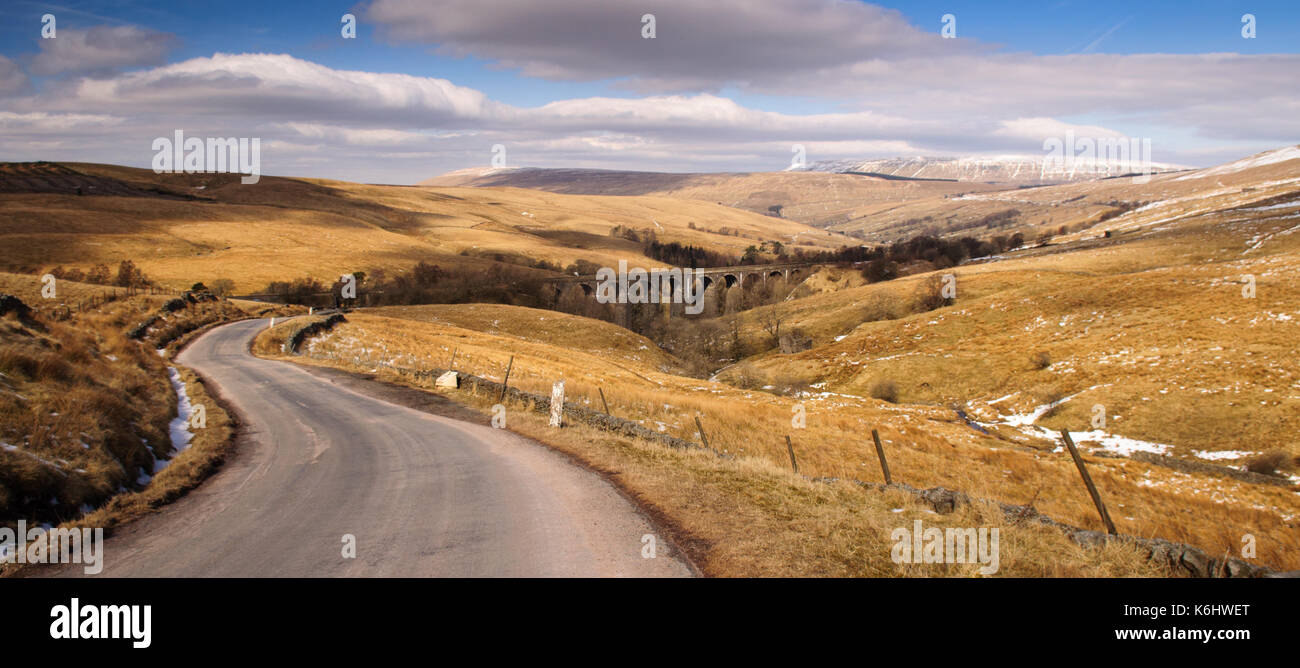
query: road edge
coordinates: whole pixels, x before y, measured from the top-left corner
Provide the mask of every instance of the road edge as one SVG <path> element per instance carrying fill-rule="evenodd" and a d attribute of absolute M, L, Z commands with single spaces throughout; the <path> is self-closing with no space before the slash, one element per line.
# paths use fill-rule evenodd
<path fill-rule="evenodd" d="M 469 424 L 489 425 L 488 416 L 472 407 L 440 394 L 424 389 L 386 381 L 369 374 L 302 362 L 293 358 L 272 358 L 255 355 L 258 359 L 288 362 L 319 378 L 332 382 L 345 381 L 345 388 L 376 399 L 428 414 Z M 601 467 L 575 454 L 507 427 L 507 431 L 519 438 L 562 456 L 570 463 L 599 477 L 608 484 L 624 499 L 654 528 L 661 532 L 675 553 L 694 577 L 714 577 L 699 564 L 706 563 L 706 541 L 696 537 L 662 509 L 640 498 L 622 484 L 615 472 Z M 452 404 L 457 410 L 435 410 L 431 404 Z M 410 401 L 410 397 L 417 395 L 426 398 L 425 402 Z M 362 388 L 372 389 L 376 386 L 384 388 L 385 392 L 377 393 Z M 465 419 L 469 414 L 482 419 L 480 423 Z"/>

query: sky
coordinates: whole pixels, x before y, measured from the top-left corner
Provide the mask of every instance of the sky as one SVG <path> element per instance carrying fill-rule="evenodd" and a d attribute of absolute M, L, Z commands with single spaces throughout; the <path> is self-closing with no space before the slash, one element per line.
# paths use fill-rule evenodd
<path fill-rule="evenodd" d="M 151 166 L 159 136 L 258 138 L 262 173 L 408 185 L 451 170 L 505 165 L 513 167 L 573 167 L 669 171 L 775 171 L 789 167 L 797 145 L 809 161 L 914 156 L 1042 156 L 1048 139 L 1077 137 L 1149 139 L 1153 162 L 1204 167 L 1300 141 L 1300 3 L 1292 1 L 963 0 L 872 3 L 849 0 L 444 0 L 153 2 L 131 0 L 46 3 L 8 0 L 0 27 L 0 161 L 55 160 Z M 345 37 L 345 14 L 355 18 L 355 37 Z"/>

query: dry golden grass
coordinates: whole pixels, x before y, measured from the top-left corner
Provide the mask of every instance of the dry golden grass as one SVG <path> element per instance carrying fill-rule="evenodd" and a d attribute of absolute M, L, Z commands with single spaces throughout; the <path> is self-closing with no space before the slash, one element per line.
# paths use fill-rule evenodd
<path fill-rule="evenodd" d="M 1265 234 L 1287 222 L 1261 221 L 1241 231 L 1227 232 L 1220 226 L 1193 227 L 1116 247 L 962 267 L 946 272 L 956 276 L 959 297 L 953 306 L 894 320 L 864 321 L 876 301 L 903 303 L 925 283 L 921 276 L 801 299 L 784 305 L 790 327 L 800 327 L 814 337 L 817 347 L 794 355 L 768 354 L 724 371 L 722 378 L 738 384 L 747 375 L 760 379 L 791 378 L 837 392 L 866 396 L 877 382 L 892 380 L 900 387 L 900 401 L 962 407 L 991 423 L 1002 415 L 1025 415 L 1057 398 L 1071 398 L 1039 423 L 1054 429 L 1089 430 L 1094 405 L 1104 405 L 1109 430 L 1134 439 L 1178 446 L 1168 454 L 1194 458 L 1197 452 L 1284 450 L 1300 455 L 1292 436 L 1300 424 L 1300 375 L 1287 364 L 1300 331 L 1300 238 L 1284 237 L 1264 255 L 1241 255 L 1240 237 Z M 739 315 L 752 342 L 763 338 L 753 313 Z M 1256 276 L 1256 298 L 1242 297 L 1242 280 L 1247 273 Z M 1229 248 L 1209 259 L 1184 252 L 1185 248 Z M 1045 352 L 1052 364 L 1039 369 L 1032 358 Z"/>
<path fill-rule="evenodd" d="M 76 311 L 68 321 L 51 320 L 52 304 L 30 288 L 34 277 L 0 274 L 0 290 L 27 296 L 36 310 L 32 321 L 22 321 L 11 315 L 0 319 L 0 479 L 0 520 L 7 524 L 22 520 L 109 528 L 171 500 L 200 483 L 218 464 L 233 445 L 231 420 L 188 369 L 178 368 L 192 403 L 205 405 L 207 427 L 197 430 L 188 450 L 174 453 L 168 426 L 177 411 L 177 396 L 168 378 L 166 358 L 156 353 L 155 346 L 188 338 L 204 326 L 248 315 L 229 302 L 201 302 L 168 314 L 138 342 L 127 337 L 126 332 L 156 312 L 169 297 L 137 295 L 110 301 L 93 310 Z M 78 290 L 99 294 L 99 287 L 59 281 L 60 296 L 78 297 Z M 159 474 L 153 475 L 155 458 L 171 460 Z"/>
<path fill-rule="evenodd" d="M 537 313 L 513 307 L 494 307 L 495 333 L 461 328 L 448 323 L 485 327 L 486 318 L 454 313 L 461 308 L 429 306 L 405 319 L 355 313 L 330 333 L 311 339 L 303 349 L 311 360 L 356 371 L 387 373 L 382 363 L 411 368 L 445 368 L 453 349 L 457 349 L 457 369 L 500 381 L 511 355 L 515 356 L 510 386 L 545 394 L 556 379 L 565 378 L 568 399 L 596 409 L 603 407 L 597 389 L 603 389 L 612 413 L 688 440 L 698 440 L 693 417 L 701 416 L 711 445 L 722 452 L 780 468 L 789 465 L 782 435 L 793 436 L 801 474 L 881 481 L 869 438 L 872 427 L 881 430 L 896 479 L 920 487 L 943 486 L 979 497 L 1020 504 L 1034 502 L 1039 510 L 1060 521 L 1093 529 L 1101 526 L 1068 456 L 1050 452 L 1050 443 L 1031 448 L 980 433 L 963 424 L 951 409 L 919 405 L 892 405 L 872 399 L 826 392 L 800 398 L 781 396 L 662 372 L 645 354 L 604 340 L 604 324 L 588 321 L 582 350 L 542 342 L 549 333 L 536 323 Z M 1189 542 L 1215 554 L 1239 549 L 1242 533 L 1253 533 L 1258 540 L 1260 562 L 1294 568 L 1300 548 L 1295 528 L 1295 493 L 1279 488 L 1247 484 L 1224 478 L 1183 474 L 1126 460 L 1092 459 L 1093 473 L 1122 532 Z M 793 428 L 791 421 L 800 405 L 806 412 L 806 429 Z M 520 324 L 502 327 L 499 323 L 511 311 L 519 313 Z M 504 333 L 521 327 L 531 333 L 527 340 Z M 555 330 L 571 336 L 580 319 Z M 388 316 L 404 309 L 384 309 Z"/>
<path fill-rule="evenodd" d="M 602 195 L 653 195 L 712 202 L 761 214 L 768 215 L 773 206 L 781 206 L 781 217 L 819 227 L 848 222 L 884 206 L 895 207 L 901 202 L 942 197 L 956 194 L 1002 190 L 1003 186 L 965 182 L 891 180 L 869 176 L 805 171 L 676 174 L 637 172 L 584 172 L 580 170 L 530 170 L 508 171 L 468 169 L 442 175 L 420 183 L 432 186 L 519 187 L 558 193 Z"/>
<path fill-rule="evenodd" d="M 176 499 L 195 487 L 215 471 L 234 450 L 236 424 L 198 376 L 188 368 L 177 367 L 192 405 L 204 405 L 207 426 L 190 429 L 194 435 L 188 447 L 172 458 L 169 464 L 143 489 L 115 496 L 107 504 L 67 524 L 67 526 L 113 528 L 154 510 Z"/>
<path fill-rule="evenodd" d="M 589 467 L 602 472 L 661 517 L 669 518 L 674 539 L 688 548 L 706 574 L 727 577 L 978 577 L 978 564 L 895 564 L 891 559 L 891 531 L 920 519 L 927 528 L 1000 527 L 999 577 L 1156 577 L 1168 575 L 1131 547 L 1112 546 L 1090 551 L 1071 542 L 1056 529 L 1008 523 L 999 509 L 976 504 L 945 515 L 938 515 L 906 493 L 869 491 L 847 483 L 821 484 L 799 477 L 763 458 L 746 456 L 729 461 L 704 452 L 684 452 L 576 425 L 557 430 L 546 426 L 546 419 L 519 406 L 509 407 L 508 427 L 578 458 Z M 496 399 L 490 396 L 470 396 L 468 402 L 485 411 Z M 466 393 L 443 390 L 449 397 L 464 402 Z"/>
<path fill-rule="evenodd" d="M 133 486 L 141 468 L 152 469 L 151 447 L 159 453 L 168 451 L 167 424 L 176 405 L 160 357 L 121 334 L 148 307 L 148 299 L 130 299 L 108 304 L 102 311 L 80 314 L 68 323 L 39 320 L 29 326 L 10 317 L 0 320 L 0 440 L 7 444 L 0 453 L 0 515 L 9 520 L 27 516 L 50 520 L 77 516 L 87 507 L 97 506 L 124 486 Z"/>
<path fill-rule="evenodd" d="M 150 171 L 103 165 L 69 164 L 84 173 L 118 179 L 143 189 L 152 187 L 204 199 L 199 201 L 145 197 L 83 197 L 54 194 L 0 194 L 0 265 L 45 271 L 59 265 L 86 270 L 95 264 L 132 259 L 148 277 L 177 290 L 200 280 L 231 279 L 240 295 L 261 290 L 268 282 L 310 276 L 329 283 L 345 272 L 406 269 L 421 260 L 438 264 L 447 271 L 482 270 L 494 264 L 496 257 L 521 262 L 544 260 L 563 267 L 579 259 L 610 266 L 622 258 L 651 267 L 657 263 L 641 255 L 641 244 L 609 235 L 614 226 L 653 230 L 661 241 L 677 241 L 735 255 L 764 240 L 781 240 L 791 248 L 826 249 L 850 242 L 846 237 L 793 222 L 706 202 L 660 197 L 607 197 L 562 195 L 518 189 L 436 188 L 386 186 L 266 177 L 255 185 L 239 186 L 237 176 L 226 174 L 154 174 Z M 740 235 L 721 234 L 724 227 Z"/>
<path fill-rule="evenodd" d="M 1294 457 L 1300 382 L 1291 363 L 1300 322 L 1300 228 L 1291 210 L 1255 209 L 1251 204 L 1296 190 L 1286 165 L 1198 181 L 1163 175 L 1142 188 L 1119 180 L 907 204 L 880 215 L 885 224 L 929 207 L 946 226 L 1010 206 L 1031 206 L 1048 217 L 1030 224 L 1083 226 L 1062 238 L 1074 244 L 1017 253 L 1002 261 L 956 268 L 957 302 L 934 311 L 914 314 L 917 292 L 935 277 L 922 275 L 864 287 L 842 272 L 820 275 L 780 306 L 787 327 L 812 336 L 814 348 L 795 354 L 764 353 L 722 370 L 713 382 L 685 376 L 682 363 L 648 341 L 605 323 L 515 307 L 485 306 L 391 308 L 350 314 L 347 322 L 306 342 L 304 360 L 398 379 L 384 367 L 445 368 L 456 350 L 456 368 L 500 381 L 513 354 L 510 385 L 542 394 L 563 377 L 571 400 L 597 409 L 602 389 L 613 414 L 685 439 L 697 439 L 694 418 L 701 417 L 712 446 L 736 459 L 670 451 L 578 427 L 549 433 L 535 416 L 512 410 L 512 428 L 537 436 L 605 471 L 702 546 L 703 564 L 715 574 L 969 574 L 902 571 L 881 556 L 882 531 L 920 512 L 904 502 L 846 485 L 814 485 L 791 474 L 783 436 L 791 435 L 803 475 L 880 481 L 869 432 L 879 428 L 896 479 L 921 488 L 940 485 L 999 502 L 1028 503 L 1065 524 L 1101 528 L 1077 472 L 1045 428 L 1088 431 L 1095 403 L 1104 406 L 1107 433 L 1172 447 L 1170 454 L 1194 460 L 1207 453 L 1276 451 Z M 215 175 L 176 175 L 170 184 L 218 200 L 210 204 L 112 198 L 5 197 L 6 246 L 26 263 L 75 264 L 131 256 L 152 276 L 183 284 L 225 276 L 256 287 L 270 278 L 315 277 L 430 258 L 481 264 L 458 253 L 515 255 L 552 261 L 639 259 L 637 245 L 608 237 L 613 225 L 661 230 L 660 237 L 725 250 L 801 232 L 788 221 L 677 199 L 566 196 L 513 189 L 405 188 L 267 178 L 265 189 L 239 188 Z M 1215 555 L 1238 554 L 1245 534 L 1256 537 L 1260 564 L 1300 569 L 1297 491 L 1091 454 L 1107 437 L 1078 438 L 1121 533 L 1187 542 Z M 1008 539 L 1007 574 L 1066 575 L 1151 574 L 1131 550 L 1082 551 L 1051 530 L 1036 528 Z M 753 349 L 764 339 L 761 310 L 729 315 Z M 56 246 L 43 231 L 50 219 L 89 240 L 74 250 Z M 272 328 L 256 345 L 263 355 L 281 355 L 280 341 L 298 322 Z M 974 527 L 997 519 L 976 508 L 933 521 Z M 1157 203 L 1101 223 L 1110 201 Z M 867 396 L 882 381 L 897 386 L 897 405 Z M 85 167 L 123 178 L 152 178 L 127 169 Z M 31 373 L 60 375 L 59 364 L 35 361 Z M 1244 276 L 1257 279 L 1257 297 L 1241 297 Z M 982 432 L 961 419 L 958 408 L 985 425 Z M 453 394 L 482 408 L 494 400 Z M 716 234 L 723 225 L 742 230 L 741 237 Z"/>
<path fill-rule="evenodd" d="M 998 577 L 1162 577 L 1169 573 L 1147 562 L 1140 550 L 1116 544 L 1089 550 L 1069 541 L 1061 532 L 1038 525 L 1009 523 L 998 509 L 978 503 L 941 516 L 903 492 L 867 490 L 845 482 L 822 484 L 794 474 L 760 455 L 725 459 L 704 451 L 683 451 L 571 423 L 561 430 L 546 427 L 546 418 L 511 400 L 507 408 L 507 427 L 569 455 L 611 480 L 637 501 L 708 576 L 732 577 L 979 577 L 978 564 L 895 564 L 891 558 L 891 532 L 920 518 L 928 528 L 997 527 L 1000 533 Z M 301 356 L 294 361 L 373 373 L 384 381 L 418 385 L 480 410 L 486 423 L 488 408 L 497 402 L 495 394 L 435 389 L 388 370 L 340 360 Z M 379 318 L 354 316 L 374 327 Z"/>

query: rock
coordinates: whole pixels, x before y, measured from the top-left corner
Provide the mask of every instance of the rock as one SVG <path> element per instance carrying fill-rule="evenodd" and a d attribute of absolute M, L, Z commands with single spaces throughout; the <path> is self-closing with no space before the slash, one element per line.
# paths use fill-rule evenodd
<path fill-rule="evenodd" d="M 954 512 L 958 506 L 965 505 L 970 501 L 965 494 L 939 487 L 922 490 L 921 496 L 930 504 L 934 511 L 940 514 L 948 514 Z"/>
<path fill-rule="evenodd" d="M 1072 535 L 1072 539 L 1078 544 L 1086 548 L 1100 548 L 1107 544 L 1112 538 L 1108 533 L 1091 530 L 1078 530 Z"/>
<path fill-rule="evenodd" d="M 1177 564 L 1175 558 L 1174 547 L 1166 541 L 1159 539 L 1153 539 L 1148 544 L 1150 551 L 1150 559 L 1159 564 L 1174 568 Z"/>
<path fill-rule="evenodd" d="M 15 296 L 3 293 L 0 297 L 0 316 L 6 315 L 10 313 L 16 314 L 18 318 L 25 319 L 30 316 L 31 310 L 22 300 Z"/>
<path fill-rule="evenodd" d="M 448 371 L 436 379 L 435 385 L 437 387 L 459 388 L 459 374 L 455 371 Z"/>
<path fill-rule="evenodd" d="M 1259 577 L 1267 572 L 1267 570 L 1259 566 L 1230 557 L 1227 561 L 1226 575 L 1231 578 L 1250 578 Z M 1296 571 L 1297 576 L 1300 576 L 1300 571 Z"/>
<path fill-rule="evenodd" d="M 1182 566 L 1194 577 L 1210 577 L 1210 560 L 1205 553 L 1198 549 L 1188 547 L 1183 553 L 1181 559 Z"/>

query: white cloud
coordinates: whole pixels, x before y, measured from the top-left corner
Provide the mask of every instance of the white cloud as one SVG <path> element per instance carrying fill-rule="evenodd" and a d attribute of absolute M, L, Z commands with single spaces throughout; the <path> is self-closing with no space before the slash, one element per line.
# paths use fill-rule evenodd
<path fill-rule="evenodd" d="M 126 119 L 109 115 L 95 114 L 29 112 L 23 113 L 0 111 L 0 131 L 39 134 L 67 133 L 73 131 L 99 132 L 122 124 Z"/>
<path fill-rule="evenodd" d="M 241 114 L 288 120 L 335 119 L 358 121 L 364 116 L 374 123 L 407 123 L 418 116 L 427 124 L 452 123 L 459 119 L 476 120 L 498 115 L 505 106 L 490 101 L 479 91 L 455 85 L 446 80 L 395 74 L 337 70 L 287 55 L 257 54 L 216 54 L 211 57 L 194 59 L 106 79 L 81 79 L 64 92 L 66 103 L 53 96 L 48 103 L 69 107 L 89 104 L 141 111 L 162 109 L 170 112 L 218 116 Z"/>
<path fill-rule="evenodd" d="M 1114 130 L 1098 126 L 1067 123 L 1053 118 L 1036 117 L 1034 118 L 1020 118 L 1002 121 L 1000 127 L 992 133 L 994 136 L 1040 142 L 1045 138 L 1057 138 L 1064 137 L 1068 131 L 1078 137 L 1108 138 L 1118 138 L 1124 135 Z"/>
<path fill-rule="evenodd" d="M 908 89 L 901 84 L 871 88 L 871 106 L 837 113 L 793 114 L 753 108 L 712 92 L 629 98 L 599 97 L 560 100 L 536 107 L 520 107 L 493 100 L 480 91 L 441 79 L 400 74 L 339 70 L 283 54 L 218 54 L 139 71 L 50 82 L 38 93 L 0 100 L 0 139 L 14 158 L 96 160 L 145 166 L 152 155 L 150 140 L 182 128 L 189 136 L 262 137 L 267 173 L 376 180 L 409 184 L 441 171 L 489 163 L 492 144 L 506 144 L 512 166 L 584 166 L 674 171 L 782 169 L 789 164 L 791 144 L 804 144 L 810 160 L 881 157 L 896 155 L 1041 154 L 1043 140 L 1072 130 L 1079 136 L 1121 136 L 1125 128 L 1107 121 L 1074 124 L 1068 117 L 1083 112 L 1071 101 L 1110 93 L 1088 89 L 1098 83 L 1082 73 L 1078 83 L 1040 91 L 1014 76 L 998 90 L 954 92 Z M 1243 148 L 1224 152 L 1239 156 L 1294 140 L 1271 141 L 1263 135 L 1297 127 L 1297 96 L 1291 88 L 1271 90 L 1275 103 L 1250 109 L 1251 119 L 1264 119 L 1264 126 L 1243 123 L 1240 103 L 1235 100 L 1261 81 L 1242 66 L 1242 81 L 1190 105 L 1146 109 L 1140 100 L 1123 102 L 1136 81 L 1120 82 L 1116 100 L 1135 106 L 1116 117 L 1164 124 L 1238 142 Z M 61 143 L 63 152 L 47 153 L 49 143 L 36 143 L 22 122 L 48 135 L 85 136 L 80 154 L 72 141 Z M 1158 161 L 1204 164 L 1199 155 L 1189 160 L 1156 145 Z M 1042 60 L 1018 65 L 1026 77 L 1048 76 Z M 981 72 L 982 61 L 972 64 L 971 78 L 987 78 L 1006 62 Z M 1238 57 L 1210 57 L 1206 62 L 1239 65 Z M 866 68 L 879 77 L 896 77 L 885 68 Z M 1175 84 L 1189 87 L 1197 69 Z M 111 133 L 93 123 L 113 124 Z"/>
<path fill-rule="evenodd" d="M 103 73 L 126 67 L 157 65 L 164 62 L 167 54 L 179 43 L 173 35 L 143 29 L 133 26 L 96 26 L 86 30 L 60 29 L 55 38 L 39 40 L 40 50 L 31 60 L 30 69 L 35 74 L 43 76 L 70 73 Z"/>
<path fill-rule="evenodd" d="M 444 53 L 488 59 L 531 76 L 580 80 L 632 77 L 642 89 L 668 91 L 714 89 L 726 82 L 741 83 L 838 67 L 845 63 L 973 51 L 980 47 L 966 40 L 943 40 L 938 34 L 911 26 L 900 13 L 869 4 L 842 0 L 657 0 L 651 3 L 595 2 L 588 0 L 449 0 L 433 3 L 414 0 L 376 0 L 365 9 L 365 20 L 379 25 L 392 41 L 424 43 Z M 643 14 L 654 15 L 656 38 L 642 38 Z"/>
<path fill-rule="evenodd" d="M 0 94 L 6 95 L 15 94 L 26 89 L 28 85 L 28 79 L 17 63 L 1 55 L 0 56 Z"/>
<path fill-rule="evenodd" d="M 422 133 L 390 129 L 364 129 L 308 123 L 289 122 L 282 125 L 304 138 L 360 146 L 398 146 L 424 141 L 427 137 Z"/>

